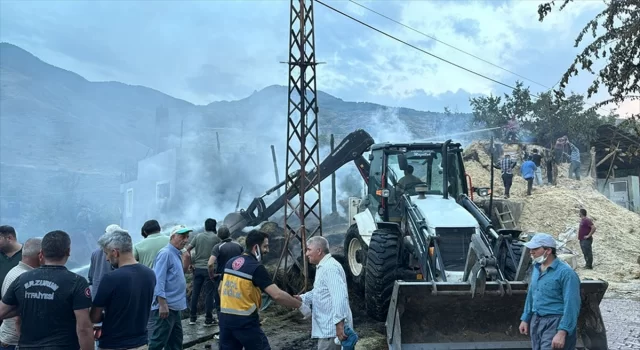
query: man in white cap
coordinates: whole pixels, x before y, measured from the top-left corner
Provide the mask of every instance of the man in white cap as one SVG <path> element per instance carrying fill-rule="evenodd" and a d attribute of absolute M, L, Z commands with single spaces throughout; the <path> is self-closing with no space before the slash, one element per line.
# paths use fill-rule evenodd
<path fill-rule="evenodd" d="M 577 339 L 576 328 L 581 305 L 580 282 L 578 275 L 569 265 L 557 258 L 556 253 L 556 241 L 550 234 L 538 233 L 524 245 L 529 249 L 534 266 L 519 330 L 523 334 L 531 334 L 532 350 L 565 349 L 575 349 Z"/>
<path fill-rule="evenodd" d="M 151 308 L 150 320 L 153 324 L 150 329 L 148 350 L 182 349 L 183 341 L 183 332 L 181 320 L 181 312 L 187 308 L 186 289 L 186 281 L 185 277 L 190 261 L 184 261 L 183 250 L 188 242 L 189 235 L 193 230 L 182 225 L 174 226 L 171 234 L 169 244 L 159 251 L 154 262 L 153 269 L 156 276 L 156 281 Z"/>

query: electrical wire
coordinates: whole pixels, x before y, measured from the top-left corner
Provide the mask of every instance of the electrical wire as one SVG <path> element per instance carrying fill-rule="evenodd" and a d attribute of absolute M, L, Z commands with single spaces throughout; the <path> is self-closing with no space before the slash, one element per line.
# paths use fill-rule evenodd
<path fill-rule="evenodd" d="M 513 86 L 472 70 L 436 55 L 396 37 L 377 28 L 354 17 L 327 4 L 319 0 L 313 0 L 316 2 L 335 12 L 336 12 L 348 18 L 385 36 L 408 46 L 414 49 L 465 71 L 515 91 L 516 88 Z M 541 94 L 531 93 L 532 98 L 541 99 Z M 597 109 L 610 113 L 612 111 L 608 111 L 601 107 L 597 107 Z M 407 27 L 406 25 L 391 19 L 393 21 Z M 584 102 L 588 105 L 595 106 L 595 104 Z M 537 83 L 536 84 L 546 87 L 547 86 Z M 548 92 L 554 88 L 552 87 L 546 92 Z M 349 0 L 355 4 L 358 4 L 351 0 Z M 428 37 L 430 37 L 423 33 L 422 34 Z M 559 83 L 559 82 L 554 85 L 554 87 Z M 438 39 L 433 39 L 440 41 Z M 487 61 L 487 63 L 491 63 Z"/>
<path fill-rule="evenodd" d="M 477 59 L 492 66 L 514 75 L 528 81 L 538 85 L 544 88 L 551 90 L 552 88 L 512 71 L 491 62 L 478 56 L 447 43 L 431 35 L 429 35 L 412 27 L 392 18 L 372 9 L 353 0 L 348 1 L 373 13 L 408 29 L 424 36 L 444 45 Z"/>
<path fill-rule="evenodd" d="M 493 82 L 511 89 L 515 89 L 515 87 L 474 71 L 465 67 L 455 63 L 436 55 L 396 37 L 366 23 L 350 15 L 331 6 L 326 4 L 319 0 L 313 0 L 316 2 L 338 13 L 375 31 L 394 40 L 395 40 L 412 48 L 442 61 L 473 74 Z"/>

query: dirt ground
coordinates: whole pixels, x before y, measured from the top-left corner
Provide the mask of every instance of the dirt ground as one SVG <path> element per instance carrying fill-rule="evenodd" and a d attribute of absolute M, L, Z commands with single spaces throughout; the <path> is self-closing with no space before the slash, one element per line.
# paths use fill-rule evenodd
<path fill-rule="evenodd" d="M 276 305 L 272 305 L 262 314 L 263 320 L 263 330 L 268 336 L 272 349 L 290 350 L 313 349 L 317 348 L 316 341 L 311 339 L 311 319 L 303 320 L 301 314 L 296 310 L 290 311 L 289 309 Z M 361 299 L 350 295 L 350 303 L 354 321 L 354 325 L 359 336 L 360 340 L 357 345 L 356 349 L 378 350 L 387 349 L 385 342 L 385 337 L 384 322 L 377 322 L 369 319 L 364 311 L 364 304 Z"/>

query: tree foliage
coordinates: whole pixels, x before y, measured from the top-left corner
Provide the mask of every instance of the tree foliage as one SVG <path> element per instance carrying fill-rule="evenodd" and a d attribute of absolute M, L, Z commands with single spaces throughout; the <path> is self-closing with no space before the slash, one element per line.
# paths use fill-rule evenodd
<path fill-rule="evenodd" d="M 640 137 L 640 117 L 632 116 L 631 117 L 626 119 L 622 122 L 620 123 L 618 127 L 625 131 L 637 136 Z"/>
<path fill-rule="evenodd" d="M 531 125 L 532 97 L 528 88 L 525 88 L 522 82 L 518 81 L 511 95 L 505 93 L 503 97 L 493 95 L 471 98 L 470 102 L 474 115 L 473 126 L 481 126 L 489 128 L 505 126 L 511 117 L 515 117 L 521 124 L 527 127 Z M 494 135 L 500 135 L 499 130 Z"/>
<path fill-rule="evenodd" d="M 515 117 L 520 123 L 520 128 L 529 132 L 532 138 L 527 140 L 543 145 L 549 145 L 561 136 L 566 135 L 574 142 L 581 147 L 587 147 L 596 136 L 596 128 L 605 123 L 613 123 L 616 117 L 612 115 L 603 118 L 592 109 L 585 109 L 585 96 L 573 94 L 562 100 L 555 98 L 552 92 L 541 93 L 534 101 L 528 87 L 524 87 L 519 81 L 510 95 L 506 94 L 502 97 L 490 95 L 473 98 L 470 101 L 474 116 L 474 122 L 475 126 L 494 127 L 503 127 L 511 117 Z M 528 138 L 525 134 L 520 135 Z M 500 131 L 496 135 L 500 135 Z"/>
<path fill-rule="evenodd" d="M 594 40 L 590 43 L 578 54 L 569 68 L 563 75 L 560 82 L 560 90 L 555 93 L 561 98 L 565 96 L 563 92 L 572 76 L 578 76 L 578 66 L 582 70 L 586 70 L 596 77 L 587 91 L 588 98 L 597 93 L 602 84 L 606 87 L 611 98 L 596 104 L 593 108 L 597 108 L 612 103 L 618 104 L 626 100 L 640 100 L 640 0 L 609 0 L 605 2 L 607 7 L 593 19 L 587 23 L 576 38 L 574 47 L 577 47 L 585 39 L 585 35 L 590 32 Z M 540 21 L 550 14 L 556 5 L 553 1 L 539 5 L 538 12 Z M 601 58 L 607 60 L 607 64 L 596 74 L 593 69 L 593 63 Z M 572 0 L 563 0 L 558 10 L 562 11 Z"/>

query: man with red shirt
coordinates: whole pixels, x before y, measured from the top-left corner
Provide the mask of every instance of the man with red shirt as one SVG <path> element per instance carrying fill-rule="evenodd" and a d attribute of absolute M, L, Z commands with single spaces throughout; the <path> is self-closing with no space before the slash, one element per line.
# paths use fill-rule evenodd
<path fill-rule="evenodd" d="M 592 220 L 587 217 L 587 213 L 586 209 L 580 209 L 580 215 L 581 221 L 579 227 L 578 237 L 580 242 L 581 249 L 583 253 L 586 263 L 585 269 L 593 269 L 593 258 L 592 249 L 593 235 L 596 231 L 596 227 Z"/>

